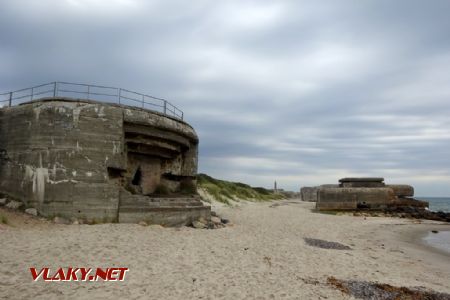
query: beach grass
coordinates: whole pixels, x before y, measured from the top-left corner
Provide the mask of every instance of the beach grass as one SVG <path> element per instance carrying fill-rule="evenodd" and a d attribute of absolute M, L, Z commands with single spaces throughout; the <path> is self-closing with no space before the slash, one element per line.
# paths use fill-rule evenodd
<path fill-rule="evenodd" d="M 205 174 L 199 174 L 197 177 L 197 181 L 198 187 L 203 189 L 213 197 L 217 201 L 227 204 L 229 204 L 231 200 L 235 200 L 262 201 L 285 199 L 284 194 L 275 193 L 271 190 L 260 187 L 251 187 L 250 185 L 238 182 L 233 182 L 216 179 Z"/>
<path fill-rule="evenodd" d="M 0 216 L 0 223 L 5 224 L 5 225 L 9 224 L 9 220 L 8 220 L 7 216 L 6 216 L 2 214 Z"/>

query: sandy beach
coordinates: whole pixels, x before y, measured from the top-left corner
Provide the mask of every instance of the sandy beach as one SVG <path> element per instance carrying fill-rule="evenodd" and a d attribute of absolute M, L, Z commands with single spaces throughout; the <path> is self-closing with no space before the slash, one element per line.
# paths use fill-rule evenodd
<path fill-rule="evenodd" d="M 322 214 L 311 212 L 315 204 L 294 200 L 256 203 L 242 201 L 236 208 L 214 204 L 213 209 L 220 215 L 230 220 L 232 225 L 216 230 L 196 229 L 187 227 L 177 228 L 163 228 L 159 226 L 142 226 L 133 224 L 59 225 L 18 213 L 2 209 L 2 214 L 7 216 L 9 225 L 0 224 L 1 247 L 0 252 L 0 299 L 103 299 L 113 297 L 128 299 L 350 299 L 352 298 L 326 283 L 330 276 L 344 280 L 356 280 L 373 281 L 399 286 L 422 287 L 436 291 L 450 293 L 450 255 L 431 248 L 420 242 L 420 237 L 431 230 L 450 230 L 450 225 L 436 222 L 394 218 Z M 128 267 L 129 271 L 124 282 L 33 282 L 29 268 L 45 266 L 56 269 L 60 267 Z M 303 238 L 313 238 L 336 242 L 349 246 L 351 250 L 323 249 L 307 245 Z"/>

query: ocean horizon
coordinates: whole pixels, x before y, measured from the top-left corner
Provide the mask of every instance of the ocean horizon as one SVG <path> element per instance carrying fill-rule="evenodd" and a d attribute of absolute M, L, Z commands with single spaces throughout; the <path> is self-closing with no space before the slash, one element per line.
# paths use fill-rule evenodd
<path fill-rule="evenodd" d="M 450 212 L 450 197 L 431 197 L 426 196 L 422 197 L 414 197 L 415 199 L 427 201 L 429 202 L 429 209 L 432 211 L 438 212 L 436 211 Z"/>

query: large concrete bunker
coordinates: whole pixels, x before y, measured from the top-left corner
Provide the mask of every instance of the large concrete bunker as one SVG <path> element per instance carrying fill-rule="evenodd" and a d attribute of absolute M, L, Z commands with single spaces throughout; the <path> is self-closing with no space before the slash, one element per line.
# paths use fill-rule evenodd
<path fill-rule="evenodd" d="M 51 97 L 0 109 L 0 192 L 22 201 L 29 207 L 35 207 L 42 216 L 58 216 L 106 222 L 135 222 L 142 221 L 166 225 L 178 225 L 187 224 L 201 217 L 209 219 L 211 207 L 203 205 L 196 193 L 198 138 L 193 128 L 182 120 L 149 110 L 128 106 L 86 100 Z"/>

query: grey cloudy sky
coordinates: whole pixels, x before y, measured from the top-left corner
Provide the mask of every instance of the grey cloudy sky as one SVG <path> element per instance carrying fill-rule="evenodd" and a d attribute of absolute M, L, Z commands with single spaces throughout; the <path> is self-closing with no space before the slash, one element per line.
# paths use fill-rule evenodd
<path fill-rule="evenodd" d="M 300 186 L 335 182 L 343 176 L 382 176 L 392 183 L 408 183 L 414 185 L 418 195 L 450 196 L 450 1 L 379 1 L 172 1 L 102 0 L 0 0 L 0 92 L 57 80 L 120 86 L 169 99 L 185 112 L 186 119 L 198 132 L 200 139 L 199 171 L 221 178 L 269 187 L 277 179 L 279 186 L 297 191 Z"/>

